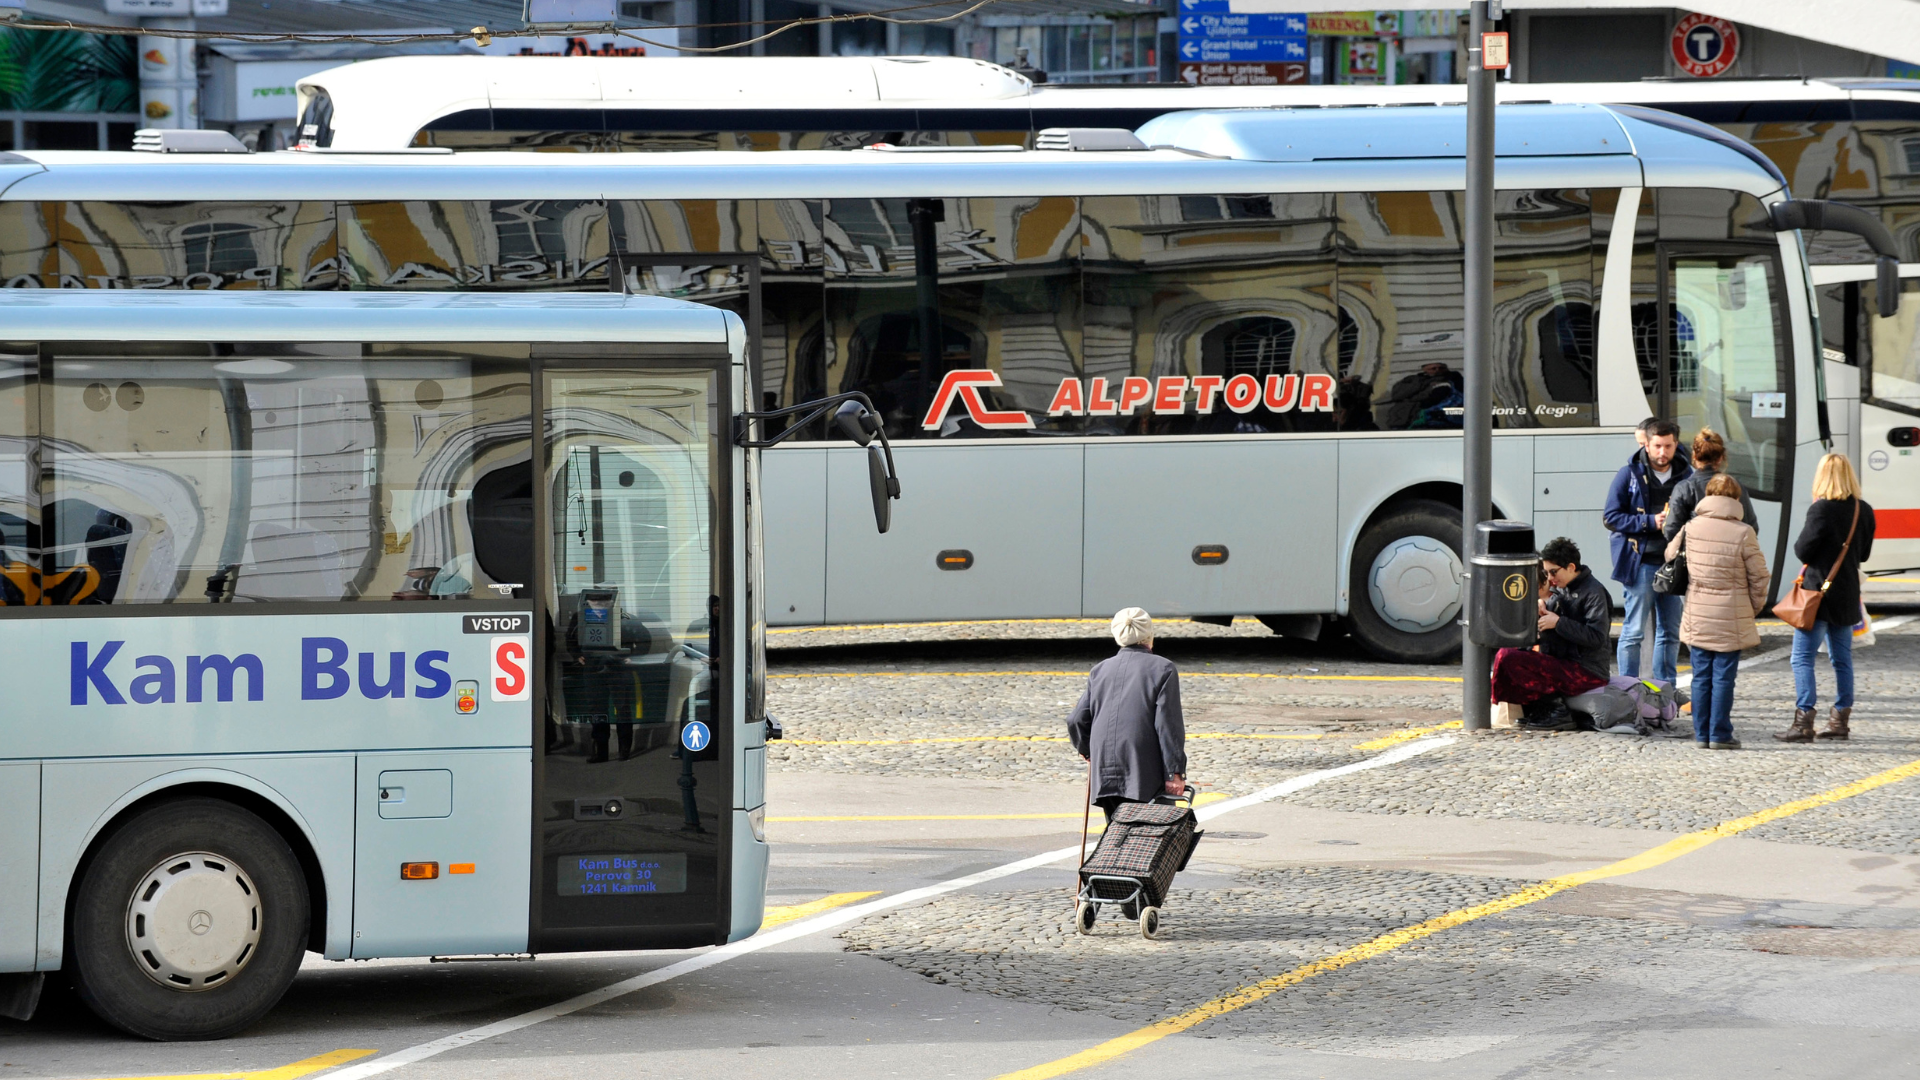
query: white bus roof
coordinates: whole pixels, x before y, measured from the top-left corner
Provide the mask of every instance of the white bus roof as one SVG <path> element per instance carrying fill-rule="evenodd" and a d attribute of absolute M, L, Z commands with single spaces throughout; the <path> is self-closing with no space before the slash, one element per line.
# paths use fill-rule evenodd
<path fill-rule="evenodd" d="M 945 57 L 869 57 L 847 58 L 768 57 L 743 59 L 685 58 L 404 56 L 383 58 L 330 69 L 297 81 L 298 107 L 303 114 L 315 91 L 324 88 L 337 116 L 352 116 L 351 133 L 336 128 L 334 149 L 377 150 L 409 146 L 418 130 L 438 118 L 469 109 L 569 110 L 632 107 L 691 109 L 766 107 L 819 109 L 948 103 L 990 107 L 999 102 L 1024 110 L 1033 87 L 1026 77 L 986 61 Z"/>
<path fill-rule="evenodd" d="M 568 126 L 560 114 L 585 110 L 627 110 L 696 116 L 710 110 L 967 110 L 981 119 L 1003 112 L 1009 125 L 1024 129 L 1035 120 L 1079 112 L 1147 112 L 1277 105 L 1446 104 L 1464 102 L 1464 85 L 1211 87 L 1176 85 L 1037 85 L 1009 69 L 978 60 L 940 57 L 755 58 L 733 62 L 702 58 L 408 56 L 386 58 L 329 69 L 298 81 L 301 110 L 323 89 L 332 104 L 334 150 L 389 150 L 409 146 L 418 132 L 437 120 L 470 111 L 516 111 L 520 120 L 533 121 L 541 111 L 558 130 Z M 1641 104 L 1890 101 L 1920 104 L 1920 84 L 1888 79 L 1755 79 L 1568 83 L 1499 83 L 1500 100 Z"/>
<path fill-rule="evenodd" d="M 790 198 L 1216 194 L 1223 192 L 1442 190 L 1463 188 L 1464 109 L 1434 106 L 1343 110 L 1253 110 L 1169 114 L 1143 130 L 1177 148 L 1096 152 L 957 149 L 830 151 L 545 155 L 503 152 L 362 155 L 296 152 L 226 155 L 29 151 L 0 164 L 3 200 L 202 201 L 480 199 Z M 1777 173 L 1745 144 L 1682 118 L 1590 105 L 1517 105 L 1500 110 L 1496 183 L 1505 188 L 1675 186 L 1733 188 L 1761 197 L 1783 189 Z"/>
<path fill-rule="evenodd" d="M 0 289 L 0 319 L 10 340 L 168 341 L 565 342 L 732 345 L 745 339 L 737 316 L 711 306 L 658 297 L 607 293 L 382 293 L 335 291 L 270 291 L 266 292 Z"/>

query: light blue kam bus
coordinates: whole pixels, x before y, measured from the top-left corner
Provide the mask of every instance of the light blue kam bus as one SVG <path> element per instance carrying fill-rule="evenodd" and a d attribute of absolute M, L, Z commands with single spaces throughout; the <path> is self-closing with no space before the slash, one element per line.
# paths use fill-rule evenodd
<path fill-rule="evenodd" d="M 757 439 L 746 421 L 746 337 L 734 314 L 685 301 L 604 293 L 501 295 L 266 291 L 0 291 L 0 687 L 0 1004 L 28 1015 L 45 974 L 65 968 L 92 1009 L 126 1031 L 153 1038 L 215 1038 L 243 1029 L 275 1005 L 309 950 L 333 959 L 697 947 L 748 937 L 761 926 L 767 861 Z"/>

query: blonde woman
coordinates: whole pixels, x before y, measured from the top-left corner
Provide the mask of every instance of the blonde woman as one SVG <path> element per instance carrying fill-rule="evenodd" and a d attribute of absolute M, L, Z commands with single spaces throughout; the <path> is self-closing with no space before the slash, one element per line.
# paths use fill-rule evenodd
<path fill-rule="evenodd" d="M 1696 745 L 1710 749 L 1739 749 L 1730 721 L 1740 652 L 1761 645 L 1754 618 L 1765 604 L 1770 576 L 1755 531 L 1742 522 L 1741 487 L 1730 475 L 1712 475 L 1686 524 L 1665 553 L 1669 560 L 1685 552 L 1690 577 L 1679 638 L 1691 648 L 1693 715 Z"/>
<path fill-rule="evenodd" d="M 1854 695 L 1851 628 L 1861 619 L 1860 564 L 1870 558 L 1875 529 L 1874 510 L 1861 499 L 1858 477 L 1846 455 L 1825 454 L 1816 470 L 1811 493 L 1813 500 L 1801 533 L 1795 544 L 1795 556 L 1805 564 L 1803 586 L 1818 591 L 1823 581 L 1831 581 L 1818 607 L 1820 617 L 1809 631 L 1795 630 L 1791 656 L 1796 692 L 1796 712 L 1790 728 L 1773 736 L 1783 742 L 1811 742 L 1818 739 L 1847 740 Z M 1835 680 L 1835 695 L 1827 726 L 1815 734 L 1817 692 L 1814 657 L 1822 641 L 1826 642 Z M 1845 558 L 1835 566 L 1844 547 Z"/>

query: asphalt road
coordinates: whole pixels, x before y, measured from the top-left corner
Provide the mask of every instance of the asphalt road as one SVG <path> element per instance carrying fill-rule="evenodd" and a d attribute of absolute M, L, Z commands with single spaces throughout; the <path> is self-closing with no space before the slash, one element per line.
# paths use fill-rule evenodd
<path fill-rule="evenodd" d="M 148 1044 L 121 1037 L 56 990 L 31 1023 L 0 1022 L 0 1077 L 361 1075 L 395 1054 L 520 1017 L 527 1022 L 381 1074 L 393 1077 L 995 1077 L 1085 1054 L 1065 1076 L 1344 1077 L 1631 1076 L 1912 1076 L 1920 1065 L 1920 775 L 1853 792 L 1845 786 L 1920 757 L 1920 632 L 1893 631 L 1859 655 L 1863 701 L 1847 746 L 1765 747 L 1785 666 L 1742 676 L 1745 752 L 1721 755 L 1670 742 L 1595 735 L 1396 735 L 1446 723 L 1449 669 L 1383 669 L 1335 644 L 1272 643 L 1240 627 L 1168 637 L 1186 672 L 1195 749 L 1217 754 L 1213 794 L 1234 797 L 1394 753 L 1407 757 L 1220 815 L 1169 905 L 1160 941 L 1107 917 L 1088 938 L 1068 931 L 1069 859 L 847 921 L 858 906 L 1075 845 L 1080 792 L 1070 752 L 1053 742 L 1061 689 L 1103 650 L 1093 632 L 1070 627 L 955 628 L 965 645 L 897 647 L 883 630 L 776 652 L 776 704 L 796 741 L 770 781 L 774 863 L 769 904 L 821 910 L 771 932 L 816 931 L 551 1018 L 539 1010 L 689 959 L 682 953 L 542 957 L 529 963 L 310 962 L 281 1006 L 253 1032 L 214 1044 Z M 1827 798 L 1721 837 L 1697 830 L 1827 793 Z M 328 1072 L 285 1067 L 342 1050 L 374 1051 Z M 1198 1008 L 1207 1016 L 1160 1038 L 1154 1026 Z M 999 743 L 914 742 L 991 730 Z M 1600 880 L 1542 888 L 1608 867 Z"/>

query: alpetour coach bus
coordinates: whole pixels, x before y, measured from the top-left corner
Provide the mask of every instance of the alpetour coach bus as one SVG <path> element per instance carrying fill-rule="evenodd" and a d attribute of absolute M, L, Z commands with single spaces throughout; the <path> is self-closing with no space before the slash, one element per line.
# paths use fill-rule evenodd
<path fill-rule="evenodd" d="M 780 624 L 1101 615 L 1133 603 L 1168 616 L 1259 616 L 1283 633 L 1314 635 L 1333 617 L 1382 657 L 1437 660 L 1458 646 L 1463 109 L 1430 107 L 1172 113 L 1140 129 L 1053 131 L 1043 145 L 750 153 L 528 154 L 418 150 L 393 154 L 30 154 L 0 166 L 0 282 L 23 288 L 340 290 L 370 292 L 625 289 L 732 307 L 757 339 L 753 393 L 766 406 L 863 391 L 882 415 L 916 495 L 884 543 L 866 531 L 867 467 L 858 450 L 809 425 L 765 456 L 769 619 Z M 1759 512 L 1769 565 L 1782 566 L 1826 430 L 1815 307 L 1802 234 L 1775 228 L 1788 191 L 1780 171 L 1747 144 L 1670 113 L 1589 105 L 1514 105 L 1501 109 L 1496 220 L 1495 501 L 1500 513 L 1576 539 L 1595 564 L 1607 560 L 1600 510 L 1610 477 L 1632 450 L 1631 426 L 1652 413 L 1722 430 Z M 408 511 L 394 506 L 370 532 L 387 545 L 407 536 Z"/>
<path fill-rule="evenodd" d="M 109 1022 L 146 1038 L 215 1038 L 239 1032 L 275 1006 L 309 950 L 334 960 L 705 946 L 745 938 L 761 927 L 767 868 L 758 452 L 739 421 L 748 410 L 745 330 L 735 315 L 684 301 L 607 294 L 484 295 L 210 289 L 0 291 L 0 727 L 0 1012 L 30 1017 L 47 972 L 67 970 L 84 1001 Z M 176 263 L 179 249 L 100 247 L 70 269 L 112 275 L 226 275 L 220 261 Z M 88 218 L 183 213 L 180 202 L 96 203 L 15 203 L 60 233 Z M 194 163 L 180 171 L 149 157 L 108 183 L 220 184 Z M 271 217 L 194 206 L 198 220 L 271 227 Z M 0 165 L 10 185 L 59 171 L 15 159 Z M 80 252 L 60 245 L 43 253 L 53 267 Z"/>
<path fill-rule="evenodd" d="M 310 146 L 364 151 L 422 147 L 576 152 L 724 149 L 748 151 L 853 148 L 881 141 L 901 146 L 1034 146 L 1039 132 L 1052 127 L 1136 128 L 1168 112 L 1211 108 L 1458 104 L 1465 99 L 1461 85 L 1232 87 L 1171 85 L 1036 85 L 1016 72 L 980 61 L 944 58 L 766 58 L 728 67 L 728 80 L 715 80 L 710 60 L 501 57 L 399 57 L 331 69 L 301 79 L 302 136 Z M 1659 80 L 1619 83 L 1500 83 L 1504 101 L 1617 103 L 1655 107 L 1711 124 L 1754 146 L 1783 171 L 1794 195 L 1850 203 L 1878 215 L 1897 241 L 1907 290 L 1920 289 L 1920 84 L 1898 79 L 1792 78 Z M 1875 276 L 1859 237 L 1828 232 L 1808 235 L 1827 358 L 1824 373 L 1836 446 L 1854 458 L 1881 522 L 1869 571 L 1884 572 L 1920 567 L 1920 351 L 1913 318 L 1875 320 Z M 421 88 L 396 98 L 394 85 Z"/>

